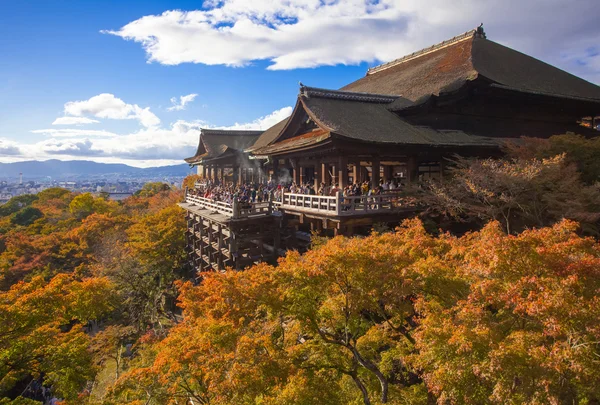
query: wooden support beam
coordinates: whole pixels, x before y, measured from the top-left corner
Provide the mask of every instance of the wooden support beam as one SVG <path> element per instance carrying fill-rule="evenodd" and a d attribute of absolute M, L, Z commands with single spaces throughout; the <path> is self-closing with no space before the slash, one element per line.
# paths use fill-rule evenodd
<path fill-rule="evenodd" d="M 293 171 L 292 176 L 293 177 L 292 179 L 295 184 L 299 184 L 300 180 L 300 176 L 298 164 L 297 159 L 290 159 L 290 162 L 292 166 Z"/>
<path fill-rule="evenodd" d="M 356 183 L 359 181 L 360 171 L 360 162 L 358 161 L 354 161 L 352 164 L 352 180 L 355 184 Z"/>
<path fill-rule="evenodd" d="M 219 271 L 223 270 L 223 250 L 224 246 L 223 245 L 223 241 L 222 226 L 218 225 L 218 257 L 217 261 L 218 265 L 218 269 Z"/>
<path fill-rule="evenodd" d="M 418 180 L 419 164 L 417 160 L 413 157 L 412 156 L 408 158 L 407 165 L 407 173 L 408 181 L 411 183 L 416 183 Z"/>
<path fill-rule="evenodd" d="M 314 184 L 315 191 L 316 193 L 319 189 L 320 185 L 322 182 L 322 164 L 320 160 L 319 160 L 315 163 L 314 170 Z"/>
<path fill-rule="evenodd" d="M 378 157 L 372 157 L 371 162 L 372 173 L 371 174 L 371 188 L 374 189 L 378 187 L 379 186 L 380 170 L 380 162 Z"/>
<path fill-rule="evenodd" d="M 201 257 L 204 253 L 204 247 L 205 249 L 203 237 L 204 237 L 205 232 L 204 227 L 204 221 L 202 217 L 199 217 L 200 224 L 199 229 L 199 249 L 201 254 L 200 255 Z M 200 271 L 204 271 L 205 267 L 203 263 L 201 259 L 200 262 Z"/>
<path fill-rule="evenodd" d="M 337 167 L 338 169 L 338 187 L 343 190 L 346 185 L 348 185 L 348 162 L 346 157 L 340 155 L 339 160 Z"/>

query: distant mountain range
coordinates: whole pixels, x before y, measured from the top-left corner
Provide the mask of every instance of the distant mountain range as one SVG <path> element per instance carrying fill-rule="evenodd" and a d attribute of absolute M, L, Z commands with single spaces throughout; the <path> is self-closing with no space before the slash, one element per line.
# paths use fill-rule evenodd
<path fill-rule="evenodd" d="M 70 161 L 48 160 L 46 161 L 29 161 L 10 163 L 0 163 L 0 178 L 4 179 L 9 178 L 17 178 L 21 172 L 24 179 L 30 179 L 50 177 L 54 179 L 82 177 L 109 176 L 109 175 L 129 177 L 149 177 L 172 176 L 186 176 L 194 171 L 186 164 L 146 168 L 138 168 L 122 164 L 107 164 L 88 161 Z"/>

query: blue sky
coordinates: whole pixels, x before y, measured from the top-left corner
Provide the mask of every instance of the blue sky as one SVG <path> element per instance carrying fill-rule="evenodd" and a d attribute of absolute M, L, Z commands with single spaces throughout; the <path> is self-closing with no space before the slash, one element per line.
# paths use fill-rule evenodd
<path fill-rule="evenodd" d="M 105 162 L 122 162 L 140 167 L 177 163 L 194 151 L 199 127 L 266 128 L 291 112 L 300 81 L 311 86 L 338 88 L 364 75 L 368 67 L 395 58 L 469 30 L 483 21 L 489 38 L 553 64 L 593 82 L 600 82 L 600 33 L 597 3 L 591 0 L 507 0 L 502 2 L 482 0 L 432 1 L 408 0 L 285 0 L 139 1 L 19 1 L 3 1 L 0 21 L 0 162 L 35 159 L 87 159 Z M 186 105 L 180 105 L 180 96 L 188 96 Z"/>

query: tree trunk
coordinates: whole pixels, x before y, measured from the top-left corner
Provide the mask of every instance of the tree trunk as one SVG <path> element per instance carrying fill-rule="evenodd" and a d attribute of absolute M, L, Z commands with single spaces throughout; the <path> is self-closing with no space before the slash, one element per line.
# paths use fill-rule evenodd
<path fill-rule="evenodd" d="M 386 378 L 383 374 L 378 368 L 375 364 L 368 360 L 363 358 L 354 347 L 350 347 L 357 361 L 364 367 L 375 375 L 379 381 L 381 386 L 381 403 L 388 403 L 388 382 Z"/>
<path fill-rule="evenodd" d="M 361 390 L 363 398 L 363 401 L 365 405 L 371 405 L 371 404 L 366 387 L 364 385 L 356 373 L 351 373 L 353 374 L 350 374 L 353 380 L 360 390 Z"/>

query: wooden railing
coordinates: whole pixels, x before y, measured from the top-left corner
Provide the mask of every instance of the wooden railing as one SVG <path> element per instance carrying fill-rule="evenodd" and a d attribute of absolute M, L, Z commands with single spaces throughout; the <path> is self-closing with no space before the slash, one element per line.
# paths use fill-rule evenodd
<path fill-rule="evenodd" d="M 225 202 L 219 201 L 215 201 L 207 198 L 186 194 L 186 202 L 203 208 L 210 209 L 219 213 L 229 216 L 234 216 L 233 205 Z"/>
<path fill-rule="evenodd" d="M 382 194 L 370 196 L 355 196 L 345 197 L 339 192 L 334 196 L 323 196 L 287 193 L 282 194 L 281 201 L 277 202 L 272 201 L 255 203 L 244 203 L 236 201 L 228 203 L 193 195 L 186 192 L 185 202 L 208 209 L 233 218 L 233 219 L 246 218 L 264 215 L 270 215 L 273 211 L 273 205 L 277 206 L 279 210 L 300 211 L 331 216 L 346 216 L 382 213 L 394 211 L 405 211 L 417 208 L 418 204 L 411 198 L 400 192 L 387 192 Z"/>
<path fill-rule="evenodd" d="M 413 199 L 409 198 L 400 192 L 387 192 L 382 194 L 370 196 L 356 196 L 344 197 L 338 192 L 336 196 L 321 196 L 284 193 L 279 205 L 280 209 L 284 209 L 316 213 L 320 213 L 325 215 L 346 216 L 395 211 L 404 211 L 417 208 L 417 205 Z"/>
<path fill-rule="evenodd" d="M 185 202 L 231 217 L 234 219 L 265 215 L 270 215 L 273 211 L 273 205 L 271 202 L 249 203 L 244 203 L 236 201 L 229 203 L 221 201 L 217 201 L 210 199 L 190 194 L 186 192 Z"/>
<path fill-rule="evenodd" d="M 339 211 L 340 206 L 338 203 L 342 195 L 338 192 L 337 196 L 323 196 L 299 194 L 288 193 L 284 193 L 281 202 L 280 207 L 285 208 L 293 208 L 318 212 L 326 212 L 332 214 L 339 215 Z"/>

